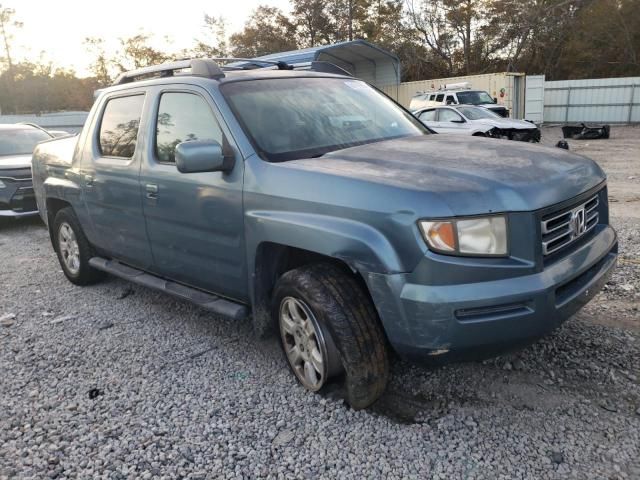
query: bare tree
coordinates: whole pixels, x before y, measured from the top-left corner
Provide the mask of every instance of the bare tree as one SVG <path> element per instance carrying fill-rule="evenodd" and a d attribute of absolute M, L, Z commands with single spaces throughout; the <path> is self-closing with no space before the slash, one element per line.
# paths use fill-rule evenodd
<path fill-rule="evenodd" d="M 4 44 L 5 56 L 9 72 L 13 71 L 13 61 L 11 52 L 12 48 L 11 43 L 14 37 L 13 32 L 14 30 L 22 27 L 23 23 L 15 19 L 15 10 L 11 8 L 5 8 L 0 3 L 0 35 Z"/>
<path fill-rule="evenodd" d="M 203 36 L 195 39 L 195 46 L 191 52 L 187 52 L 187 56 L 202 57 L 222 57 L 227 56 L 228 52 L 226 29 L 226 21 L 222 16 L 217 17 L 204 14 Z"/>
<path fill-rule="evenodd" d="M 108 86 L 111 82 L 111 71 L 112 61 L 108 59 L 104 47 L 104 39 L 93 37 L 87 37 L 83 43 L 88 52 L 94 56 L 94 60 L 90 66 L 90 70 L 101 87 Z"/>

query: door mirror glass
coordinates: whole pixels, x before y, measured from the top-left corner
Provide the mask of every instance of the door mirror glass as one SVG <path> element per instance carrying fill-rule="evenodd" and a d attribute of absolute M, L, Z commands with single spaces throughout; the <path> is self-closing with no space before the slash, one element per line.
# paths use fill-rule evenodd
<path fill-rule="evenodd" d="M 188 141 L 179 143 L 175 149 L 175 157 L 177 169 L 182 173 L 189 173 L 227 171 L 232 170 L 234 162 L 233 157 L 224 157 L 222 146 L 216 141 L 210 140 L 208 141 Z"/>

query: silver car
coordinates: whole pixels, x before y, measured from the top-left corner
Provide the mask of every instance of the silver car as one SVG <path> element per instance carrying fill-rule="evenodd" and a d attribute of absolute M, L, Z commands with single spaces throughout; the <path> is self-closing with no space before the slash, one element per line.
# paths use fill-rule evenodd
<path fill-rule="evenodd" d="M 484 108 L 470 105 L 461 105 L 459 106 L 449 106 L 425 108 L 415 111 L 414 115 L 418 118 L 428 127 L 438 133 L 447 134 L 456 134 L 488 137 L 533 142 L 539 142 L 541 137 L 540 130 L 532 122 L 502 117 Z"/>

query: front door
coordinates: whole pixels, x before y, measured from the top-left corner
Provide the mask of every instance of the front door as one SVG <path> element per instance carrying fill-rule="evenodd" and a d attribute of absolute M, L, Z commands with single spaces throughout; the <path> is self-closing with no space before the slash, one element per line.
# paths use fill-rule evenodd
<path fill-rule="evenodd" d="M 469 132 L 468 124 L 459 113 L 452 109 L 448 108 L 438 108 L 437 113 L 436 132 L 446 134 L 468 134 Z"/>
<path fill-rule="evenodd" d="M 90 127 L 91 131 L 96 132 L 92 138 L 88 138 L 81 166 L 84 202 L 93 228 L 88 231 L 91 243 L 107 255 L 144 269 L 151 266 L 151 252 L 145 227 L 139 185 L 139 171 L 144 149 L 138 137 L 146 96 L 144 90 L 133 90 L 126 93 L 120 92 L 104 99 Z"/>
<path fill-rule="evenodd" d="M 158 87 L 148 136 L 150 140 L 141 173 L 141 186 L 146 224 L 154 260 L 154 272 L 191 286 L 243 301 L 248 298 L 242 198 L 243 162 L 239 152 L 231 142 L 229 133 L 207 91 L 194 87 L 173 89 Z M 226 155 L 235 156 L 235 167 L 229 172 L 180 173 L 175 166 L 175 148 L 179 143 L 192 140 L 215 140 L 221 144 Z"/>

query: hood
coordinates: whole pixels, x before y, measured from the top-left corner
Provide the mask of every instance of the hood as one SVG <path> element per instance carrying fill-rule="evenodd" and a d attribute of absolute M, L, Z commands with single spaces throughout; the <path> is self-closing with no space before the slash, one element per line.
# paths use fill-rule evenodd
<path fill-rule="evenodd" d="M 535 124 L 522 120 L 513 119 L 507 118 L 485 118 L 471 121 L 473 123 L 478 123 L 489 126 L 493 127 L 497 127 L 503 129 L 533 129 L 537 128 Z"/>
<path fill-rule="evenodd" d="M 25 155 L 18 155 L 0 156 L 0 170 L 5 169 L 13 169 L 30 168 L 31 164 L 32 154 L 27 154 Z"/>
<path fill-rule="evenodd" d="M 420 201 L 423 205 L 398 205 L 397 208 L 423 208 L 431 211 L 431 215 L 469 215 L 494 212 L 519 211 L 532 211 L 569 199 L 602 183 L 606 177 L 598 165 L 591 160 L 560 149 L 512 141 L 448 135 L 426 135 L 385 141 L 335 151 L 319 158 L 295 160 L 279 164 L 285 167 L 372 182 L 399 189 L 421 192 Z M 415 195 L 399 195 L 403 198 L 410 198 L 415 202 Z M 448 211 L 442 210 L 441 205 L 448 205 Z"/>

